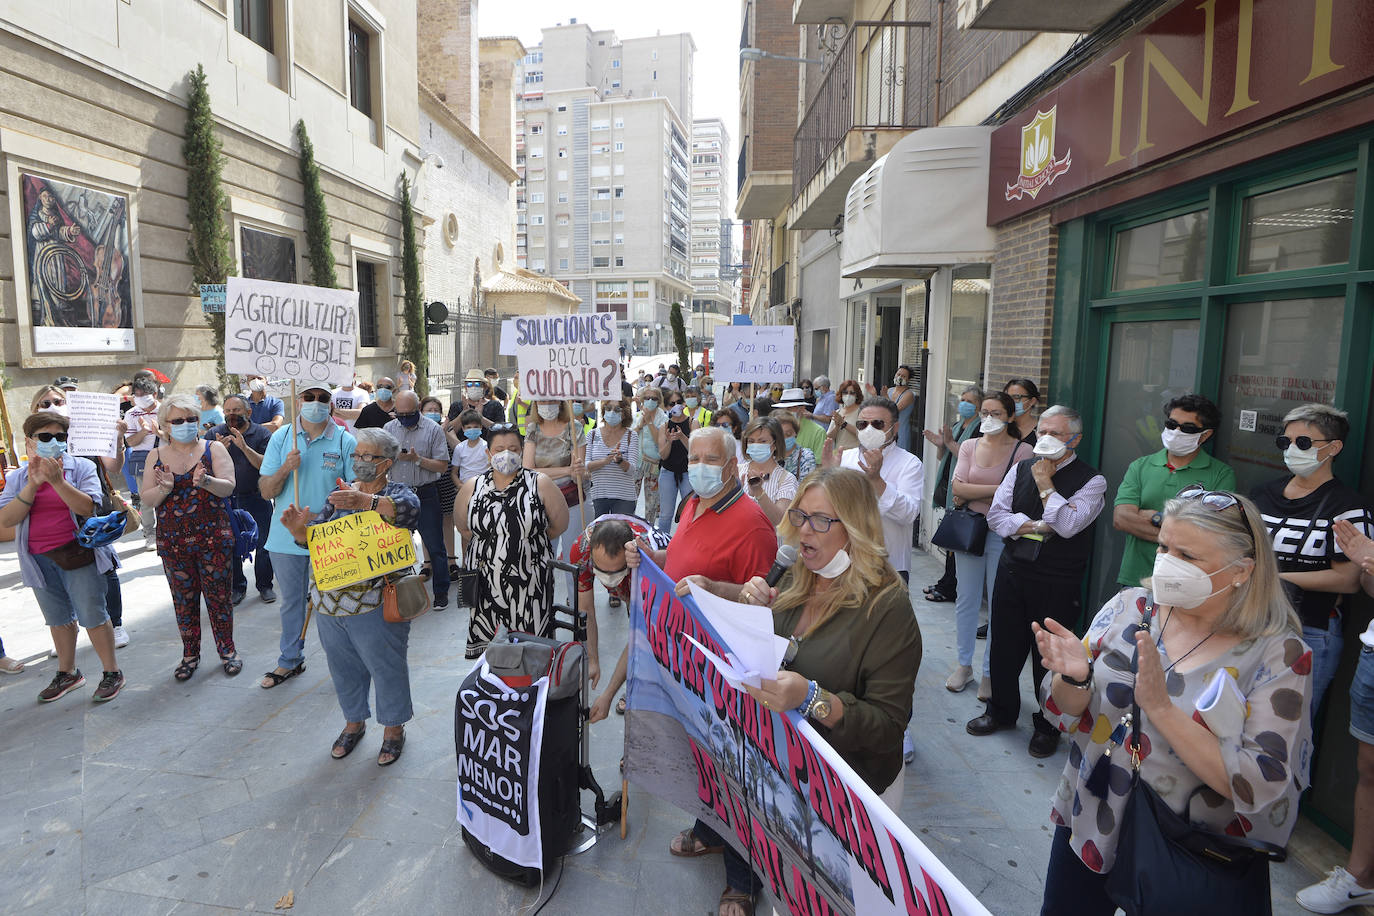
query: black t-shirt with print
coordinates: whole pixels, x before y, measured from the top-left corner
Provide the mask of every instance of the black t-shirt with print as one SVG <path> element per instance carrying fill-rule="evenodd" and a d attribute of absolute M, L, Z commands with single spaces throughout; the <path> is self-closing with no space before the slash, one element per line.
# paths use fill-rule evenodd
<path fill-rule="evenodd" d="M 1289 499 L 1282 493 L 1291 477 L 1284 476 L 1270 480 L 1255 487 L 1250 496 L 1259 508 L 1272 545 L 1280 572 L 1304 572 L 1330 569 L 1334 562 L 1348 561 L 1331 533 L 1331 525 L 1338 520 L 1349 520 L 1367 535 L 1374 534 L 1370 513 L 1363 496 L 1334 478 L 1300 499 Z M 1332 610 L 1343 596 L 1337 593 L 1309 591 L 1286 585 L 1286 590 L 1304 626 L 1326 630 Z"/>

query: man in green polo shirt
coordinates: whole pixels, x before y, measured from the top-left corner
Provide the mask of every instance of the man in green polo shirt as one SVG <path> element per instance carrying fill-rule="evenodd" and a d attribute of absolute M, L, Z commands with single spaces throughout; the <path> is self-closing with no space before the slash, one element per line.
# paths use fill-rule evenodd
<path fill-rule="evenodd" d="M 1118 581 L 1122 587 L 1139 587 L 1142 579 L 1152 575 L 1162 508 L 1166 502 L 1188 485 L 1198 483 L 1210 490 L 1234 490 L 1236 483 L 1235 471 L 1200 448 L 1214 435 L 1221 420 L 1220 410 L 1212 401 L 1198 394 L 1188 394 L 1172 399 L 1165 407 L 1164 429 L 1159 433 L 1164 449 L 1137 459 L 1129 465 L 1117 492 L 1113 516 L 1113 527 L 1127 535 Z"/>

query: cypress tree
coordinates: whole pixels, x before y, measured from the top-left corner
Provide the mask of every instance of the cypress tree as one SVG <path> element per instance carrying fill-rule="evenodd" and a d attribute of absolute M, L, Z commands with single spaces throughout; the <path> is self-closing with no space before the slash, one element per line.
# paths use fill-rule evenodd
<path fill-rule="evenodd" d="M 189 231 L 187 250 L 196 293 L 200 284 L 220 284 L 236 272 L 225 215 L 229 203 L 221 185 L 224 160 L 221 143 L 215 132 L 207 79 L 202 66 L 198 65 L 190 75 L 187 120 L 182 150 L 187 167 L 187 196 Z M 221 392 L 226 394 L 238 390 L 237 378 L 225 372 L 225 315 L 219 313 L 204 316 L 212 331 L 216 370 Z"/>
<path fill-rule="evenodd" d="M 307 254 L 311 267 L 311 283 L 318 287 L 337 288 L 338 284 L 332 247 L 330 218 L 328 214 L 325 195 L 321 187 L 319 168 L 314 156 L 313 147 L 302 118 L 296 125 L 296 134 L 300 149 L 300 174 L 304 189 L 304 204 Z"/>
<path fill-rule="evenodd" d="M 403 358 L 414 362 L 416 378 L 415 390 L 421 398 L 428 395 L 428 345 L 418 253 L 415 234 L 415 219 L 408 177 L 402 172 L 401 205 L 402 227 L 402 263 L 404 294 L 404 320 L 407 335 L 401 350 Z"/>
<path fill-rule="evenodd" d="M 681 304 L 675 302 L 671 305 L 670 316 L 670 323 L 678 356 L 678 364 L 683 376 L 689 376 L 690 354 Z"/>

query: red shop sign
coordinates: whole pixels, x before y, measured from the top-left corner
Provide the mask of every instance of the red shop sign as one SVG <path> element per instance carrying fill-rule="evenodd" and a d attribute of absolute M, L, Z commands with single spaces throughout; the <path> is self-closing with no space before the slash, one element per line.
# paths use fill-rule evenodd
<path fill-rule="evenodd" d="M 994 225 L 1124 173 L 1374 79 L 1374 2 L 1356 0 L 1186 0 L 1113 48 L 998 128 L 992 136 L 988 223 Z"/>

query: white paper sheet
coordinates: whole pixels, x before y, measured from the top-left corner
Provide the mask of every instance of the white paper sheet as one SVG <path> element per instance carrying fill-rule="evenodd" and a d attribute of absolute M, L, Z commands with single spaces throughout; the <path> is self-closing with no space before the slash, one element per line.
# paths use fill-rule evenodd
<path fill-rule="evenodd" d="M 115 457 L 118 437 L 117 425 L 120 420 L 120 397 L 115 394 L 75 391 L 67 393 L 67 399 L 70 423 L 68 450 L 73 455 L 92 457 Z"/>
<path fill-rule="evenodd" d="M 729 648 L 740 671 L 756 672 L 769 680 L 775 677 L 787 649 L 788 641 L 774 633 L 772 612 L 769 608 L 729 601 L 691 584 L 690 593 L 700 610 L 715 630 L 723 644 Z"/>

